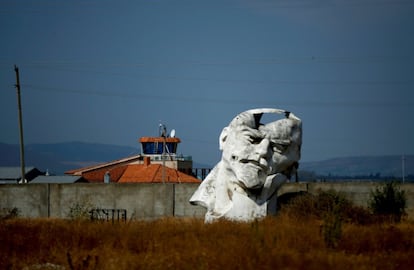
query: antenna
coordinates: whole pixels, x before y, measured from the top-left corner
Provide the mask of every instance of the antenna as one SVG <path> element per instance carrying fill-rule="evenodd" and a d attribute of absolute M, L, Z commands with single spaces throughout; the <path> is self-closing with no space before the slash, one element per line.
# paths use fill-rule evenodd
<path fill-rule="evenodd" d="M 159 136 L 162 137 L 166 137 L 167 133 L 167 130 L 166 125 L 165 125 L 161 123 L 159 125 Z"/>
<path fill-rule="evenodd" d="M 165 181 L 165 156 L 166 144 L 167 130 L 166 125 L 165 125 L 161 123 L 159 125 L 159 136 L 163 138 L 162 155 L 162 182 L 164 185 Z"/>

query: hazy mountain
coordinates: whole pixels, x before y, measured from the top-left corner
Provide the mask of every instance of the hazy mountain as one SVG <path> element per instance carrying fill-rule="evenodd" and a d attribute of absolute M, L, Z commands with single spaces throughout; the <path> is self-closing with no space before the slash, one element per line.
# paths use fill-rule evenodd
<path fill-rule="evenodd" d="M 402 177 L 402 156 L 392 155 L 390 156 L 361 156 L 337 158 L 314 162 L 306 162 L 300 163 L 300 170 L 312 171 L 319 175 L 346 176 L 350 176 L 354 177 L 361 176 L 389 176 Z M 414 175 L 414 155 L 404 155 L 404 165 L 405 175 Z"/>
<path fill-rule="evenodd" d="M 134 155 L 139 153 L 139 149 L 126 146 L 122 146 L 76 142 L 67 142 L 69 143 L 45 144 L 29 144 L 25 146 L 25 162 L 26 166 L 33 166 L 42 171 L 48 170 L 50 173 L 57 174 L 63 174 L 65 171 L 91 165 L 114 160 Z M 0 166 L 20 166 L 20 154 L 19 145 L 13 145 L 0 143 Z"/>
<path fill-rule="evenodd" d="M 25 162 L 27 166 L 33 166 L 42 171 L 49 170 L 50 173 L 61 174 L 68 170 L 114 160 L 134 155 L 140 152 L 138 148 L 123 146 L 74 142 L 67 143 L 47 144 L 28 144 L 25 148 Z M 352 157 L 336 158 L 314 162 L 300 162 L 300 171 L 306 171 L 315 173 L 316 175 L 347 176 L 355 177 L 358 176 L 393 176 L 400 177 L 402 174 L 402 156 L 358 156 Z M 0 166 L 20 166 L 19 151 L 19 145 L 14 145 L 0 143 Z M 414 155 L 405 155 L 405 175 L 414 175 Z M 201 164 L 193 160 L 193 168 L 208 168 L 213 166 Z"/>

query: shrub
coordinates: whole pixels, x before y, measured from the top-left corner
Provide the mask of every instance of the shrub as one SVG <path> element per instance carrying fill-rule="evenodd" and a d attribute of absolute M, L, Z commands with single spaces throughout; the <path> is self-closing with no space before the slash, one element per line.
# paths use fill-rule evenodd
<path fill-rule="evenodd" d="M 72 219 L 73 220 L 85 220 L 90 219 L 90 212 L 93 207 L 91 203 L 88 201 L 84 200 L 80 202 L 76 202 L 71 205 L 69 209 L 68 218 Z"/>
<path fill-rule="evenodd" d="M 320 217 L 319 212 L 317 209 L 316 200 L 314 195 L 307 193 L 301 193 L 296 196 L 291 198 L 287 201 L 284 204 L 280 205 L 280 212 L 289 216 L 299 219 L 309 219 L 315 217 Z M 279 199 L 278 202 L 279 204 Z"/>
<path fill-rule="evenodd" d="M 316 205 L 320 212 L 319 215 L 323 218 L 323 222 L 321 226 L 321 232 L 323 236 L 324 241 L 327 247 L 332 248 L 337 247 L 342 235 L 342 222 L 344 219 L 344 209 L 349 208 L 353 204 L 345 198 L 345 196 L 335 191 L 320 192 L 316 197 Z"/>
<path fill-rule="evenodd" d="M 373 224 L 376 220 L 369 210 L 360 206 L 356 206 L 341 193 L 333 190 L 321 191 L 316 195 L 308 194 L 301 194 L 290 200 L 280 211 L 288 215 L 304 221 L 315 218 L 320 220 L 320 232 L 325 244 L 329 248 L 337 248 L 342 237 L 342 231 L 343 223 L 350 223 L 362 225 Z"/>
<path fill-rule="evenodd" d="M 323 223 L 321 227 L 321 232 L 323 236 L 324 241 L 327 247 L 332 248 L 336 248 L 342 236 L 342 217 L 341 213 L 340 204 L 335 204 L 332 209 L 328 210 L 325 214 L 323 218 Z"/>
<path fill-rule="evenodd" d="M 333 213 L 344 222 L 359 224 L 369 224 L 374 222 L 373 215 L 365 208 L 358 206 L 356 206 L 341 193 L 331 190 L 329 191 L 321 191 L 316 195 L 309 194 L 307 193 L 299 195 L 289 201 L 286 205 L 282 206 L 281 212 L 282 212 L 300 219 L 306 219 L 313 218 L 324 219 L 327 213 Z"/>
<path fill-rule="evenodd" d="M 394 222 L 401 222 L 402 217 L 406 215 L 405 208 L 406 210 L 406 199 L 405 192 L 399 188 L 396 182 L 392 181 L 393 182 L 387 182 L 377 188 L 371 192 L 371 196 L 369 202 L 369 207 L 373 213 L 382 219 Z"/>
<path fill-rule="evenodd" d="M 2 208 L 0 211 L 0 220 L 10 219 L 11 218 L 15 218 L 19 217 L 20 211 L 17 207 L 12 207 L 14 208 Z"/>

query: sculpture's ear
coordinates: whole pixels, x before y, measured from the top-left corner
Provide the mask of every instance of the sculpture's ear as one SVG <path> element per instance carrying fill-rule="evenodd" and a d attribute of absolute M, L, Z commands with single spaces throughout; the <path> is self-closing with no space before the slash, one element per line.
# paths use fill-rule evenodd
<path fill-rule="evenodd" d="M 228 132 L 228 127 L 224 127 L 220 135 L 219 144 L 219 149 L 222 150 L 223 150 L 223 147 L 227 138 Z"/>

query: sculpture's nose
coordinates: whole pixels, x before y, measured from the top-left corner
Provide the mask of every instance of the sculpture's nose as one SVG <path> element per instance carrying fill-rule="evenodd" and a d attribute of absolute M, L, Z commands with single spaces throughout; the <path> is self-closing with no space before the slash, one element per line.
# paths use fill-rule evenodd
<path fill-rule="evenodd" d="M 269 140 L 265 138 L 257 145 L 256 153 L 262 158 L 266 157 L 269 151 L 270 142 Z"/>

